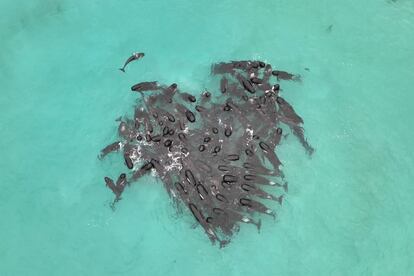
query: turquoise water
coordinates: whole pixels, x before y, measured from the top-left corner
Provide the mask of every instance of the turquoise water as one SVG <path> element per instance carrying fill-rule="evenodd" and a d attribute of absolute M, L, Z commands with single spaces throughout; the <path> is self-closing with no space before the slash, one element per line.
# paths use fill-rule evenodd
<path fill-rule="evenodd" d="M 0 236 L 0 275 L 413 275 L 414 189 L 414 149 L 412 121 L 414 117 L 414 2 L 409 0 L 330 1 L 326 0 L 302 1 L 295 0 L 261 1 L 142 1 L 73 1 L 43 0 L 20 1 L 2 0 L 0 4 L 0 170 Z M 157 80 L 163 83 L 177 82 L 182 87 L 196 92 L 208 84 L 210 64 L 217 61 L 260 58 L 280 68 L 302 74 L 303 83 L 283 83 L 284 95 L 304 118 L 307 137 L 317 151 L 310 159 L 292 135 L 281 145 L 281 156 L 290 189 L 277 221 L 264 217 L 261 234 L 247 224 L 225 249 L 211 246 L 201 228 L 191 229 L 194 220 L 187 214 L 177 214 L 161 184 L 149 176 L 127 190 L 115 213 L 107 206 L 114 197 L 104 184 L 102 177 L 119 173 L 123 164 L 120 155 L 101 162 L 96 157 L 100 149 L 114 139 L 117 127 L 115 119 L 131 110 L 136 96 L 129 91 L 130 85 L 143 80 Z M 146 52 L 145 58 L 129 67 L 125 75 L 116 70 L 133 50 Z"/>

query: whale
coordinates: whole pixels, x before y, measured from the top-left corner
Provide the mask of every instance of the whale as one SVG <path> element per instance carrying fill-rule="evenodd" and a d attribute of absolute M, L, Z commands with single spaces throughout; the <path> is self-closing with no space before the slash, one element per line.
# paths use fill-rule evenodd
<path fill-rule="evenodd" d="M 119 70 L 125 73 L 125 69 L 128 64 L 145 56 L 145 54 L 143 53 L 136 53 L 136 52 L 132 54 L 125 62 L 123 66 L 124 67 L 119 68 Z"/>

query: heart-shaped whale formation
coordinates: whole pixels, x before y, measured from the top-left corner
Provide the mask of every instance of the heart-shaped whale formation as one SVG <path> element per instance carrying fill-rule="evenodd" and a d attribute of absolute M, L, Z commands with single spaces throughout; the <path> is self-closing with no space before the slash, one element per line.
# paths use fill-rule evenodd
<path fill-rule="evenodd" d="M 239 230 L 239 223 L 248 223 L 256 225 L 260 230 L 261 220 L 253 217 L 260 213 L 275 217 L 275 212 L 264 205 L 263 200 L 272 200 L 282 205 L 283 196 L 287 191 L 287 183 L 281 169 L 281 163 L 276 153 L 276 149 L 283 137 L 283 129 L 289 129 L 297 137 L 308 153 L 312 155 L 313 149 L 304 138 L 303 121 L 290 104 L 280 96 L 280 87 L 278 83 L 271 84 L 271 80 L 300 80 L 300 77 L 286 72 L 272 69 L 271 65 L 260 61 L 234 61 L 226 63 L 217 63 L 212 66 L 212 75 L 219 78 L 219 96 L 215 97 L 208 91 L 203 91 L 199 97 L 180 91 L 177 85 L 163 86 L 154 81 L 142 82 L 132 86 L 131 90 L 142 94 L 142 100 L 135 108 L 134 118 L 121 118 L 118 131 L 120 139 L 101 150 L 100 159 L 111 152 L 122 151 L 126 166 L 131 172 L 127 175 L 123 172 L 115 183 L 110 177 L 105 177 L 106 185 L 116 194 L 114 204 L 120 199 L 125 187 L 151 171 L 156 174 L 175 203 L 186 206 L 205 231 L 212 243 L 218 241 L 222 247 L 229 242 L 232 235 Z"/>

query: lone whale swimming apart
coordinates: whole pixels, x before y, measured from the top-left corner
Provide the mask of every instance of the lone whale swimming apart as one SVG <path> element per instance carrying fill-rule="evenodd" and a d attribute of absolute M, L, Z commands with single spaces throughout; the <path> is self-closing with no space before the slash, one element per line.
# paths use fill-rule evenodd
<path fill-rule="evenodd" d="M 125 73 L 125 69 L 127 65 L 133 61 L 137 60 L 145 56 L 145 54 L 143 53 L 136 53 L 136 52 L 132 54 L 125 62 L 122 68 L 119 68 L 119 70 Z"/>

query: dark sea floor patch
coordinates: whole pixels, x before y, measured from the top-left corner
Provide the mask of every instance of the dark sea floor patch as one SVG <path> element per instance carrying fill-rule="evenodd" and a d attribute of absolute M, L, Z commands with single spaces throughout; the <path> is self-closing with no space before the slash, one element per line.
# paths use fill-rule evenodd
<path fill-rule="evenodd" d="M 214 64 L 211 71 L 213 75 L 219 78 L 220 95 L 213 98 L 212 93 L 205 91 L 198 97 L 189 93 L 180 91 L 176 83 L 169 86 L 160 85 L 155 81 L 142 82 L 132 86 L 131 90 L 142 94 L 143 100 L 136 106 L 133 118 L 121 118 L 118 130 L 120 139 L 101 150 L 100 159 L 112 152 L 122 152 L 129 174 L 121 173 L 116 182 L 105 176 L 106 185 L 115 193 L 115 203 L 120 200 L 125 187 L 152 171 L 159 177 L 170 196 L 178 206 L 186 205 L 213 244 L 218 241 L 222 247 L 229 242 L 233 234 L 238 231 L 240 223 L 255 224 L 259 230 L 262 222 L 254 216 L 259 213 L 275 217 L 275 212 L 264 204 L 264 200 L 271 200 L 281 204 L 288 187 L 276 151 L 283 136 L 282 125 L 287 126 L 303 145 L 310 156 L 314 152 L 304 136 L 303 121 L 286 100 L 280 96 L 280 86 L 277 82 L 281 80 L 299 81 L 301 77 L 281 70 L 273 70 L 270 64 L 259 61 L 235 61 Z"/>

